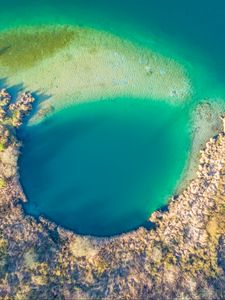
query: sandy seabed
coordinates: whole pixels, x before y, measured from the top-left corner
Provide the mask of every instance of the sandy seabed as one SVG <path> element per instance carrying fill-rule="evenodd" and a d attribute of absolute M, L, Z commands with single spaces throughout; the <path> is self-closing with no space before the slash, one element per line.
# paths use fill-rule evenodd
<path fill-rule="evenodd" d="M 33 63 L 26 68 L 16 70 L 5 65 L 0 72 L 0 76 L 7 79 L 8 85 L 17 85 L 22 83 L 25 88 L 49 96 L 49 100 L 44 101 L 39 108 L 45 108 L 52 104 L 56 110 L 57 109 L 76 103 L 125 96 L 139 98 L 150 98 L 156 100 L 167 100 L 175 102 L 185 99 L 190 95 L 191 91 L 190 83 L 184 69 L 176 62 L 171 59 L 162 56 L 147 49 L 143 49 L 132 43 L 121 39 L 108 33 L 96 31 L 97 30 L 72 27 L 70 30 L 74 31 L 74 38 L 70 38 L 69 42 L 54 53 L 40 61 L 34 56 Z M 30 34 L 31 29 L 23 28 L 12 31 L 8 38 L 15 42 L 15 38 L 26 36 L 27 44 L 27 30 Z M 34 26 L 33 35 L 40 29 L 42 34 L 51 33 L 52 27 L 47 27 L 39 29 Z M 9 49 L 16 59 L 25 59 L 19 49 L 15 51 Z M 5 32 L 5 40 L 7 40 L 7 32 Z M 6 42 L 3 46 L 8 47 Z M 4 53 L 2 59 L 4 64 Z M 60 25 L 58 30 L 62 30 Z M 40 50 L 45 51 L 44 48 Z"/>
<path fill-rule="evenodd" d="M 39 101 L 38 112 L 30 119 L 30 124 L 39 122 L 50 113 L 71 105 L 120 97 L 145 98 L 151 101 L 168 101 L 174 105 L 183 105 L 190 100 L 194 91 L 187 70 L 176 61 L 132 42 L 107 33 L 92 29 L 69 26 L 37 26 L 33 27 L 23 27 L 6 31 L 0 36 L 0 49 L 5 49 L 0 57 L 0 78 L 6 78 L 7 86 L 14 86 L 35 92 L 35 96 Z M 205 99 L 195 110 L 192 115 L 192 122 L 191 127 L 193 139 L 191 154 L 183 182 L 187 182 L 195 176 L 199 150 L 212 135 L 220 129 L 219 116 L 221 112 L 219 105 L 205 105 Z M 8 63 L 14 58 L 15 64 Z"/>

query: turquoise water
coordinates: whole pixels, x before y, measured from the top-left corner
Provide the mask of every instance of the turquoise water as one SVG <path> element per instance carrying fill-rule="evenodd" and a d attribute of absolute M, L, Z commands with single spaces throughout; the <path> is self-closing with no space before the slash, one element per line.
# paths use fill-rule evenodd
<path fill-rule="evenodd" d="M 72 108 L 62 110 L 38 125 L 28 127 L 25 131 L 23 153 L 20 160 L 22 183 L 29 201 L 26 205 L 27 212 L 36 215 L 42 214 L 63 226 L 83 234 L 91 234 L 100 236 L 116 234 L 133 229 L 141 225 L 147 219 L 151 212 L 165 204 L 169 196 L 174 190 L 184 168 L 190 142 L 187 120 L 187 113 L 178 108 L 167 104 L 137 99 L 118 99 L 111 101 L 104 101 L 76 106 Z"/>
<path fill-rule="evenodd" d="M 181 177 L 189 156 L 191 141 L 190 131 L 192 127 L 189 113 L 201 99 L 224 97 L 225 62 L 225 2 L 221 0 L 213 1 L 202 1 L 132 0 L 128 1 L 112 0 L 83 1 L 61 0 L 18 1 L 14 0 L 1 3 L 1 19 L 0 28 L 37 24 L 70 24 L 93 27 L 102 30 L 109 31 L 157 51 L 173 57 L 187 68 L 193 87 L 193 95 L 186 105 L 172 106 L 165 103 L 147 102 L 139 99 L 128 104 L 128 99 L 119 99 L 115 102 L 109 101 L 79 106 L 59 112 L 41 124 L 25 128 L 23 132 L 24 143 L 23 154 L 20 161 L 21 180 L 29 200 L 25 210 L 34 215 L 42 214 L 63 226 L 84 234 L 105 235 L 115 234 L 136 228 L 147 219 L 151 212 L 163 205 L 174 191 Z"/>

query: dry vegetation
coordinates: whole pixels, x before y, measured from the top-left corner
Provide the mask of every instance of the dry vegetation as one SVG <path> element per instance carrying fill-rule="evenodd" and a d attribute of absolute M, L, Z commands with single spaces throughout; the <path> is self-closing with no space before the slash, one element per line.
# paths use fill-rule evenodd
<path fill-rule="evenodd" d="M 16 139 L 15 131 L 11 124 L 9 139 L 0 153 L 0 164 L 1 170 L 9 169 L 10 176 L 3 176 L 0 192 L 0 299 L 68 299 L 211 299 L 224 299 L 225 277 L 225 146 L 225 135 L 223 131 L 215 137 L 210 139 L 200 157 L 199 168 L 196 179 L 192 181 L 188 188 L 170 201 L 167 212 L 156 211 L 150 219 L 157 227 L 153 230 L 141 228 L 131 233 L 112 238 L 103 239 L 78 236 L 55 225 L 42 218 L 38 221 L 29 216 L 25 216 L 18 200 L 26 200 L 20 187 L 15 163 L 18 157 L 19 144 Z M 10 160 L 3 157 L 9 150 L 14 154 L 9 154 Z"/>

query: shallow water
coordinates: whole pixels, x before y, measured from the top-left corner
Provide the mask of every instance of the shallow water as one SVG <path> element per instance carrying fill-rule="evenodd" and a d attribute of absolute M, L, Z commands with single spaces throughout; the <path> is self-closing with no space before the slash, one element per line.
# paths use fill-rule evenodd
<path fill-rule="evenodd" d="M 138 43 L 140 47 L 144 46 L 174 59 L 185 67 L 191 81 L 193 93 L 186 103 L 174 106 L 165 103 L 147 102 L 140 100 L 122 99 L 112 102 L 85 104 L 55 113 L 51 118 L 47 118 L 45 122 L 25 128 L 23 154 L 20 161 L 21 180 L 29 200 L 25 210 L 34 215 L 44 214 L 61 225 L 84 234 L 105 235 L 115 234 L 136 228 L 146 220 L 151 212 L 167 202 L 169 196 L 174 193 L 190 155 L 191 137 L 190 133 L 193 128 L 191 113 L 201 99 L 218 102 L 220 98 L 225 103 L 224 81 L 225 77 L 225 2 L 221 0 L 213 1 L 175 1 L 159 0 L 155 1 L 139 0 L 124 1 L 84 0 L 40 0 L 35 2 L 24 0 L 13 0 L 1 3 L 1 18 L 0 29 L 27 25 L 58 24 L 68 24 L 91 27 L 115 33 L 121 37 Z M 14 73 L 20 75 L 20 70 L 16 69 Z"/>
<path fill-rule="evenodd" d="M 168 197 L 175 188 L 181 176 L 190 144 L 190 139 L 186 120 L 187 112 L 182 112 L 180 108 L 176 108 L 167 104 L 134 99 L 119 99 L 111 101 L 104 101 L 88 104 L 82 104 L 69 109 L 62 110 L 38 125 L 28 127 L 25 132 L 23 153 L 20 160 L 21 180 L 29 200 L 25 209 L 32 214 L 43 214 L 57 223 L 82 234 L 91 234 L 100 236 L 116 234 L 136 228 L 146 220 L 151 212 L 165 204 Z"/>

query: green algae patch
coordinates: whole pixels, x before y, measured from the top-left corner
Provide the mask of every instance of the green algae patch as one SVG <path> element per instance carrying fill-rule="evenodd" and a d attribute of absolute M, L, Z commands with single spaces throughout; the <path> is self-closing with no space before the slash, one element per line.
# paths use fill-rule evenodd
<path fill-rule="evenodd" d="M 4 66 L 14 71 L 26 68 L 31 67 L 38 62 L 50 56 L 69 45 L 75 38 L 79 34 L 72 29 L 66 26 L 62 26 L 57 28 L 49 27 L 32 28 L 20 29 L 15 29 L 1 33 L 0 38 L 0 65 Z"/>
<path fill-rule="evenodd" d="M 173 59 L 173 55 L 166 57 L 159 53 L 133 42 L 103 31 L 99 31 L 95 29 L 63 25 L 51 26 L 44 26 L 26 27 L 5 31 L 0 34 L 0 77 L 7 78 L 7 85 L 18 85 L 22 82 L 27 90 L 38 91 L 51 96 L 48 100 L 41 103 L 39 109 L 46 111 L 53 106 L 55 110 L 83 102 L 95 101 L 99 99 L 123 97 L 130 97 L 160 100 L 172 102 L 186 101 L 192 92 L 191 82 L 187 73 L 183 66 Z"/>

